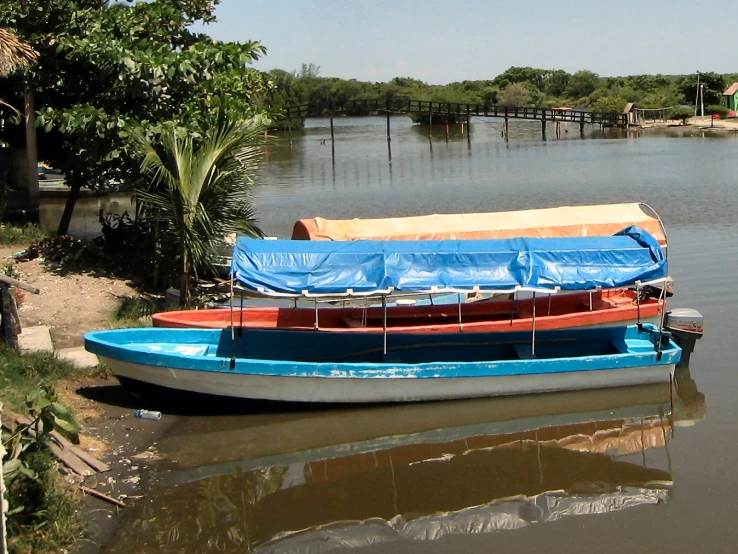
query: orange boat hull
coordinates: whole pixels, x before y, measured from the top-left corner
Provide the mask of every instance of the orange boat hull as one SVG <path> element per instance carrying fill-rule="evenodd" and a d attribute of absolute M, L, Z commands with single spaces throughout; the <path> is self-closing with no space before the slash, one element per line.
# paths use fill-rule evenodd
<path fill-rule="evenodd" d="M 291 329 L 322 330 L 336 332 L 383 332 L 383 308 L 331 307 L 321 308 L 317 311 L 311 308 L 249 307 L 240 309 L 214 309 L 165 312 L 153 314 L 153 325 L 159 327 L 202 328 L 227 328 L 233 322 L 236 327 L 267 329 Z M 484 300 L 457 304 L 413 306 L 395 306 L 387 309 L 387 327 L 390 332 L 425 333 L 518 331 L 532 328 L 533 299 L 519 300 Z M 535 301 L 536 329 L 556 329 L 578 327 L 616 325 L 652 321 L 661 316 L 665 302 L 654 298 L 637 301 L 636 291 L 614 290 L 538 297 Z"/>

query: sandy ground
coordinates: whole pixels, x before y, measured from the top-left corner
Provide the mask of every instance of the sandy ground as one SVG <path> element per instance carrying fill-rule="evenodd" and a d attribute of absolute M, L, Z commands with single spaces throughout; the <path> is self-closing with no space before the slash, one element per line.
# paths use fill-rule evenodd
<path fill-rule="evenodd" d="M 693 127 L 702 130 L 709 130 L 719 132 L 738 132 L 738 119 L 718 119 L 712 120 L 710 116 L 694 117 L 687 120 L 687 126 L 683 126 L 680 120 L 658 121 L 647 121 L 643 122 L 640 128 L 645 129 L 653 128 L 676 127 L 681 127 L 685 128 Z"/>
<path fill-rule="evenodd" d="M 112 317 L 118 306 L 120 297 L 137 297 L 136 291 L 125 281 L 100 274 L 86 273 L 73 273 L 61 268 L 55 264 L 46 264 L 42 257 L 27 261 L 13 261 L 12 254 L 19 248 L 0 248 L 0 264 L 4 267 L 11 263 L 20 276 L 16 278 L 41 290 L 39 295 L 24 292 L 24 299 L 19 308 L 19 312 L 22 326 L 49 325 L 55 348 L 60 349 L 83 345 L 83 334 L 89 331 L 113 327 L 114 323 Z"/>

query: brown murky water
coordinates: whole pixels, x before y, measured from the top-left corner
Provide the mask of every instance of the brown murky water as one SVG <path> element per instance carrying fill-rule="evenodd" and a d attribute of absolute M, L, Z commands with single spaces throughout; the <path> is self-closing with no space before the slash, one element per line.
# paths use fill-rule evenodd
<path fill-rule="evenodd" d="M 382 119 L 345 119 L 337 126 L 336 163 L 331 162 L 331 146 L 319 144 L 328 132 L 322 121 L 296 139 L 291 152 L 284 141 L 272 145 L 254 200 L 266 232 L 287 237 L 299 217 L 369 217 L 448 212 L 485 211 L 589 203 L 645 201 L 664 218 L 669 237 L 669 261 L 677 289 L 670 306 L 696 308 L 706 316 L 706 336 L 697 346 L 688 371 L 679 372 L 675 393 L 665 385 L 575 393 L 409 405 L 341 408 L 246 404 L 235 414 L 186 417 L 156 447 L 164 460 L 145 473 L 145 497 L 122 515 L 120 528 L 104 548 L 104 552 L 378 552 L 732 552 L 738 539 L 734 516 L 738 486 L 736 339 L 738 185 L 735 137 L 618 136 L 605 133 L 582 141 L 575 137 L 541 142 L 537 127 L 513 126 L 510 144 L 502 142 L 494 125 L 474 123 L 470 151 L 464 136 L 436 137 L 431 153 L 426 131 L 393 122 L 392 165 L 388 164 Z"/>

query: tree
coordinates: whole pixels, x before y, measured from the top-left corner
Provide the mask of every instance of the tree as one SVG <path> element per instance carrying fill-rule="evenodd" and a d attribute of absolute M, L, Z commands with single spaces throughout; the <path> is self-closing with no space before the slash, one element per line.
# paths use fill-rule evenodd
<path fill-rule="evenodd" d="M 546 93 L 552 96 L 559 97 L 565 95 L 570 81 L 571 75 L 565 71 L 561 70 L 553 70 L 548 76 L 546 80 L 544 89 Z"/>
<path fill-rule="evenodd" d="M 592 107 L 592 112 L 613 115 L 617 115 L 622 114 L 627 102 L 624 98 L 613 96 L 603 96 L 596 101 Z"/>
<path fill-rule="evenodd" d="M 699 105 L 698 94 L 699 90 L 698 85 L 702 87 L 704 98 L 703 104 L 707 106 L 711 104 L 720 104 L 725 87 L 725 80 L 722 75 L 712 72 L 701 73 L 684 77 L 678 85 L 678 89 L 682 96 L 682 100 L 689 105 Z"/>
<path fill-rule="evenodd" d="M 599 87 L 600 79 L 596 73 L 586 70 L 582 70 L 575 73 L 570 77 L 567 91 L 573 98 L 581 98 L 590 95 Z"/>
<path fill-rule="evenodd" d="M 70 190 L 66 208 L 58 231 L 65 234 L 81 187 L 104 188 L 112 181 L 136 185 L 140 182 L 139 168 L 132 155 L 128 129 L 142 124 L 152 138 L 167 129 L 167 122 L 175 121 L 184 130 L 197 134 L 204 116 L 225 105 L 248 114 L 258 111 L 253 104 L 271 88 L 268 76 L 247 66 L 266 52 L 259 42 L 222 43 L 191 31 L 190 26 L 196 21 L 214 21 L 213 10 L 219 0 L 156 0 L 127 4 L 97 0 L 27 0 L 27 13 L 13 0 L 0 0 L 0 25 L 11 24 L 40 54 L 38 67 L 30 71 L 31 84 L 37 92 L 38 123 L 48 134 L 45 142 L 40 138 L 40 154 L 66 174 Z"/>
<path fill-rule="evenodd" d="M 212 269 L 219 242 L 229 233 L 242 233 L 252 236 L 264 236 L 255 220 L 248 193 L 253 182 L 252 175 L 262 155 L 260 147 L 268 120 L 260 115 L 244 120 L 223 109 L 204 125 L 201 138 L 181 133 L 174 127 L 163 133 L 153 142 L 140 130 L 133 130 L 132 135 L 142 161 L 141 171 L 151 179 L 151 185 L 137 194 L 147 213 L 163 224 L 164 234 L 176 243 L 179 254 L 180 302 L 184 307 L 190 303 L 190 275 L 197 276 L 204 269 Z"/>
<path fill-rule="evenodd" d="M 299 78 L 316 78 L 320 76 L 320 66 L 312 63 L 303 63 L 299 72 L 295 72 L 295 76 Z"/>
<path fill-rule="evenodd" d="M 518 83 L 512 83 L 505 87 L 497 96 L 498 105 L 511 107 L 516 106 L 527 106 L 531 104 L 531 95 L 526 86 Z"/>
<path fill-rule="evenodd" d="M 684 108 L 678 107 L 671 110 L 669 114 L 670 119 L 677 119 L 681 120 L 683 125 L 686 125 L 688 119 L 694 116 L 694 111 L 690 108 Z"/>

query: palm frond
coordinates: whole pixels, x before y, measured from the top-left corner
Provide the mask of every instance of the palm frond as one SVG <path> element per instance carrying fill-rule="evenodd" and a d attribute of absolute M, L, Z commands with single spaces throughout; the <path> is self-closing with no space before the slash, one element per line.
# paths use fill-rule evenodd
<path fill-rule="evenodd" d="M 222 110 L 202 131 L 203 140 L 196 140 L 191 136 L 181 137 L 174 131 L 163 134 L 158 143 L 152 143 L 140 131 L 131 134 L 142 156 L 141 171 L 151 178 L 151 186 L 139 192 L 139 199 L 157 220 L 162 221 L 179 245 L 183 261 L 182 272 L 190 261 L 195 276 L 204 269 L 211 267 L 219 244 L 225 236 L 234 232 L 255 236 L 264 236 L 258 226 L 249 193 L 253 182 L 253 177 L 262 157 L 263 135 L 267 121 L 263 118 L 242 119 Z"/>

